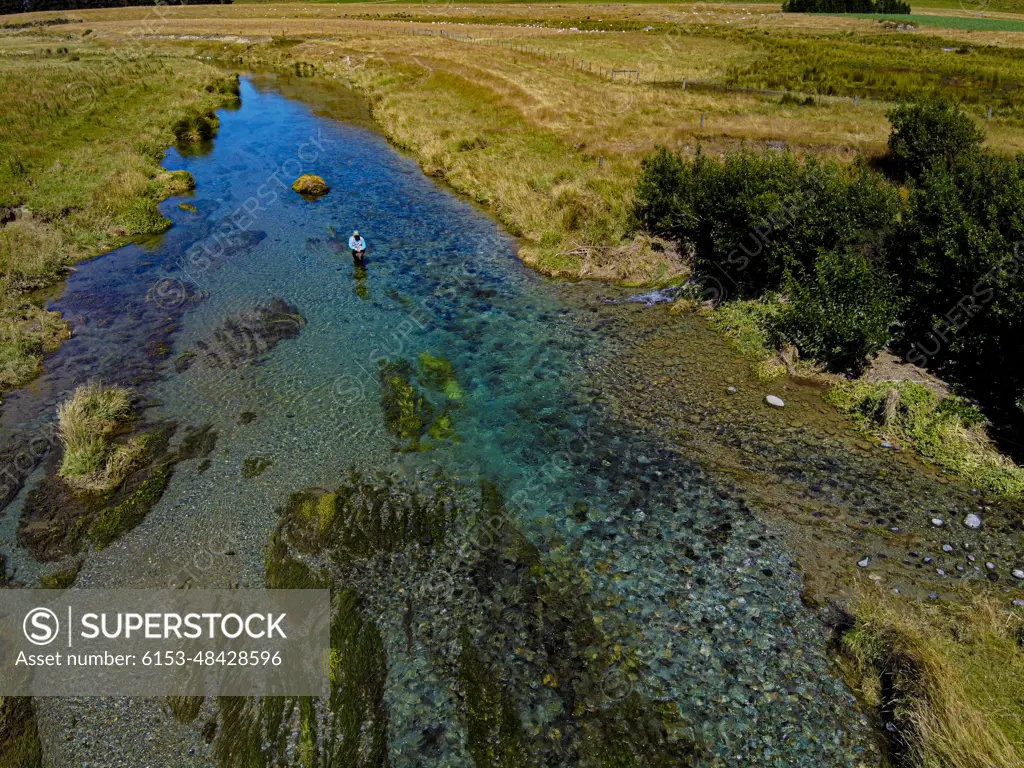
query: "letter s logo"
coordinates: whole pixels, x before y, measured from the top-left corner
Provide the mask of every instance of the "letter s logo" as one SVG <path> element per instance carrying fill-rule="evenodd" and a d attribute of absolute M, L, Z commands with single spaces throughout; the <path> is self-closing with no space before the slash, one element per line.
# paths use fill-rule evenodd
<path fill-rule="evenodd" d="M 47 608 L 33 608 L 25 617 L 22 628 L 27 640 L 37 646 L 49 645 L 56 638 L 59 632 L 59 621 L 55 613 Z"/>

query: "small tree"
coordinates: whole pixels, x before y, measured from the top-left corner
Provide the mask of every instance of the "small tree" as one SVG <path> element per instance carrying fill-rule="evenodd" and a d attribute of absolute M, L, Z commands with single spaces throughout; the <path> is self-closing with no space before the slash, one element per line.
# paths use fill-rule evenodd
<path fill-rule="evenodd" d="M 889 149 L 897 171 L 902 177 L 920 178 L 934 163 L 941 162 L 949 169 L 958 159 L 979 153 L 984 136 L 982 130 L 957 106 L 941 98 L 936 97 L 915 103 L 904 103 L 894 108 L 887 114 L 892 126 L 888 142 Z"/>
<path fill-rule="evenodd" d="M 775 322 L 775 331 L 798 348 L 801 353 L 826 365 L 832 370 L 856 372 L 889 341 L 891 328 L 896 320 L 897 309 L 894 289 L 888 273 L 859 252 L 849 250 L 841 252 L 827 251 L 818 255 L 812 275 L 805 279 L 791 278 L 787 287 L 791 306 Z"/>

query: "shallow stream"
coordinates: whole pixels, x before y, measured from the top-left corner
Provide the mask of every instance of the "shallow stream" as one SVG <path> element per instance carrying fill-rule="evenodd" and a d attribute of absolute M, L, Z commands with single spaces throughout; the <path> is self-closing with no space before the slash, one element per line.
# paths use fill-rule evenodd
<path fill-rule="evenodd" d="M 40 434 L 62 394 L 88 378 L 131 385 L 148 401 L 147 417 L 213 427 L 219 438 L 207 460 L 184 463 L 147 519 L 115 544 L 86 558 L 76 586 L 262 586 L 265 544 L 290 493 L 309 486 L 332 487 L 352 468 L 409 476 L 438 467 L 470 489 L 483 477 L 502 486 L 509 511 L 528 539 L 545 555 L 569 557 L 586 575 L 594 619 L 621 636 L 630 664 L 603 692 L 610 702 L 632 688 L 675 707 L 700 752 L 698 764 L 824 768 L 879 764 L 871 726 L 835 673 L 829 651 L 828 611 L 806 606 L 800 595 L 815 558 L 823 556 L 821 588 L 845 582 L 863 555 L 904 589 L 939 590 L 919 558 L 948 539 L 958 548 L 947 567 L 955 578 L 988 578 L 964 552 L 996 553 L 1003 575 L 1020 557 L 1020 532 L 965 489 L 944 485 L 920 465 L 862 438 L 823 405 L 817 389 L 795 382 L 763 385 L 698 318 L 671 316 L 615 287 L 550 281 L 521 266 L 514 241 L 481 212 L 436 184 L 370 128 L 362 102 L 345 91 L 325 91 L 308 104 L 285 97 L 296 84 L 258 78 L 243 80 L 241 108 L 222 112 L 219 134 L 207 152 L 167 155 L 166 168 L 188 170 L 197 180 L 192 213 L 170 199 L 161 208 L 175 226 L 152 243 L 129 246 L 80 266 L 54 305 L 72 322 L 76 336 L 54 355 L 33 387 L 6 398 L 0 424 L 6 433 Z M 212 765 L 209 747 L 195 726 L 175 725 L 154 701 L 44 700 L 39 711 L 52 765 Z M 395 766 L 469 765 L 448 681 L 406 638 L 384 595 L 371 595 L 388 656 L 389 752 Z M 423 353 L 450 361 L 458 385 L 445 394 L 456 439 L 424 438 L 420 451 L 402 451 L 381 418 L 379 358 L 417 363 Z M 29 584 L 44 569 L 13 543 L 23 492 L 0 520 L 9 569 Z M 543 740 L 562 706 L 541 692 L 519 705 L 527 736 Z M 300 170 L 324 176 L 332 191 L 321 200 L 307 201 L 286 187 Z M 274 300 L 295 323 L 281 338 L 252 319 Z M 354 228 L 371 244 L 365 274 L 354 269 L 346 245 Z M 977 507 L 992 516 L 981 533 L 960 531 L 958 520 Z M 936 513 L 949 519 L 949 534 L 940 540 L 926 522 Z M 787 400 L 781 412 L 763 404 L 769 390 Z"/>

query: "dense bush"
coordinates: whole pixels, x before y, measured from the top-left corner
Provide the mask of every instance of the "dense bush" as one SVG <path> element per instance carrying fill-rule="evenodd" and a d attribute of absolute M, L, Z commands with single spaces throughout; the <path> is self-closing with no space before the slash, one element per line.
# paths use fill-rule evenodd
<path fill-rule="evenodd" d="M 905 301 L 902 342 L 909 361 L 940 369 L 969 384 L 973 391 L 1009 411 L 1024 389 L 1024 361 L 1019 352 L 1024 332 L 1024 174 L 1024 159 L 978 153 L 961 157 L 948 169 L 943 163 L 933 165 L 918 182 L 911 184 L 905 213 L 888 249 L 891 268 L 900 278 Z"/>
<path fill-rule="evenodd" d="M 783 12 L 812 13 L 846 13 L 909 14 L 911 10 L 910 5 L 902 0 L 784 0 L 782 7 Z"/>
<path fill-rule="evenodd" d="M 654 234 L 695 244 L 697 251 L 697 269 L 722 281 L 725 292 L 740 297 L 752 297 L 784 287 L 789 276 L 812 272 L 817 252 L 847 246 L 867 246 L 891 227 L 898 209 L 898 194 L 882 178 L 863 167 L 846 167 L 834 161 L 807 160 L 801 163 L 789 152 L 741 150 L 727 153 L 722 163 L 699 152 L 692 162 L 661 148 L 644 161 L 635 196 L 634 214 L 641 225 Z"/>
<path fill-rule="evenodd" d="M 888 343 L 897 312 L 895 293 L 892 281 L 882 265 L 872 262 L 861 253 L 853 251 L 820 253 L 815 263 L 813 273 L 805 279 L 791 278 L 787 287 L 789 306 L 775 322 L 775 331 L 796 346 L 803 355 L 817 360 L 834 370 L 855 372 Z"/>
<path fill-rule="evenodd" d="M 933 98 L 915 103 L 903 103 L 887 113 L 892 126 L 888 143 L 892 162 L 901 177 L 919 178 L 937 162 L 949 168 L 956 162 L 975 156 L 979 153 L 984 136 L 982 131 L 975 125 L 971 118 L 954 105 L 940 98 Z"/>

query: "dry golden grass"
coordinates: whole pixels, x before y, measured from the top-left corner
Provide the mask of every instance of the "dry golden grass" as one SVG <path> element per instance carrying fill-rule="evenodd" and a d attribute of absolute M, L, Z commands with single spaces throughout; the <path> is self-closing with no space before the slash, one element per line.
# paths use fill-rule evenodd
<path fill-rule="evenodd" d="M 991 598 L 976 596 L 961 605 L 940 607 L 909 603 L 872 589 L 864 591 L 852 607 L 856 625 L 841 638 L 842 649 L 850 661 L 854 685 L 868 704 L 878 708 L 894 725 L 906 748 L 907 764 L 924 768 L 1019 768 L 1024 762 L 1024 651 L 1020 641 L 1024 628 L 1024 619 Z"/>

